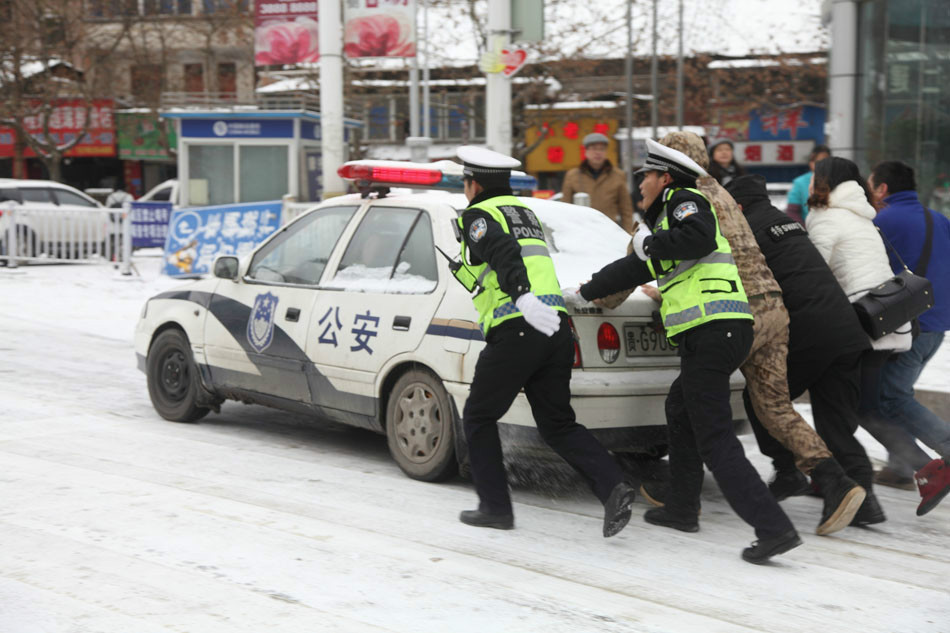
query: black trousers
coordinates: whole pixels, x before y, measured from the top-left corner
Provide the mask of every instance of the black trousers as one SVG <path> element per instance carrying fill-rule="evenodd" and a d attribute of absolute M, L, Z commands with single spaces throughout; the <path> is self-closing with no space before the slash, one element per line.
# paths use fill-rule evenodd
<path fill-rule="evenodd" d="M 862 359 L 865 352 L 857 351 L 837 357 L 817 359 L 811 354 L 806 355 L 791 353 L 788 358 L 788 375 L 791 399 L 797 398 L 807 390 L 810 397 L 815 428 L 847 475 L 869 491 L 873 480 L 873 468 L 862 444 L 853 435 L 858 426 Z M 776 471 L 787 471 L 796 469 L 794 455 L 770 435 L 753 415 L 750 420 L 761 452 L 771 458 Z"/>
<path fill-rule="evenodd" d="M 730 399 L 730 375 L 741 365 L 751 348 L 753 333 L 752 320 L 724 320 L 707 323 L 687 331 L 677 337 L 681 359 L 681 372 L 670 388 L 666 403 L 666 412 L 670 435 L 671 494 L 668 504 L 673 512 L 683 511 L 695 514 L 698 509 L 705 464 L 710 470 L 731 507 L 744 520 L 755 528 L 756 535 L 761 539 L 780 535 L 793 527 L 790 521 L 774 499 L 745 454 L 733 427 Z"/>
<path fill-rule="evenodd" d="M 584 426 L 577 423 L 570 401 L 570 381 L 574 356 L 573 339 L 566 316 L 561 314 L 561 329 L 551 338 L 530 327 L 521 317 L 507 321 L 489 332 L 486 346 L 479 356 L 470 393 L 463 412 L 463 425 L 468 444 L 472 475 L 482 511 L 499 514 L 512 512 L 497 423 L 510 407 L 518 393 L 523 387 L 541 437 L 570 465 L 583 476 L 603 504 L 612 490 L 623 478 L 622 471 L 614 459 Z"/>

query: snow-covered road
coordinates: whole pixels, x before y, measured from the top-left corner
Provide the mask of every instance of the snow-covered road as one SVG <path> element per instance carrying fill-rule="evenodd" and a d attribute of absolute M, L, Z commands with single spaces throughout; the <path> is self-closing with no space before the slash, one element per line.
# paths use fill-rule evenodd
<path fill-rule="evenodd" d="M 473 529 L 457 522 L 457 512 L 472 507 L 475 495 L 464 480 L 436 485 L 407 480 L 389 457 L 383 436 L 232 402 L 194 426 L 164 422 L 153 412 L 131 348 L 132 328 L 144 297 L 178 282 L 155 277 L 151 260 L 139 261 L 145 280 L 119 281 L 107 267 L 50 266 L 0 272 L 0 536 L 0 633 L 316 632 L 385 631 L 400 632 L 765 631 L 946 632 L 950 626 L 950 502 L 921 519 L 914 515 L 917 493 L 883 488 L 877 490 L 890 520 L 875 529 L 850 528 L 831 537 L 814 536 L 821 500 L 800 497 L 782 503 L 806 540 L 805 545 L 761 568 L 738 558 L 753 533 L 730 510 L 708 477 L 699 533 L 685 534 L 644 524 L 639 502 L 630 525 L 612 540 L 600 537 L 601 508 L 594 498 L 561 469 L 551 485 L 523 484 L 515 487 L 517 530 L 506 532 Z M 765 477 L 770 468 L 746 440 L 746 448 Z"/>

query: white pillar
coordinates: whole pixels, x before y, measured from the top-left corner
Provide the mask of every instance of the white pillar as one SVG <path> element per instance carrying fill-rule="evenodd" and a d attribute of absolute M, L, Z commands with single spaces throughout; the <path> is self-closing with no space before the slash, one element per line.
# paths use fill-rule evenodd
<path fill-rule="evenodd" d="M 503 154 L 510 155 L 512 144 L 511 115 L 511 82 L 502 72 L 488 73 L 486 89 L 486 143 L 489 148 Z M 502 49 L 510 49 L 511 13 L 510 0 L 488 0 L 488 13 L 489 49 L 496 50 L 500 41 Z"/>
<path fill-rule="evenodd" d="M 832 0 L 831 15 L 831 46 L 829 58 L 829 80 L 828 143 L 834 155 L 854 160 L 857 152 L 855 139 L 857 72 L 857 56 L 858 4 L 853 0 Z"/>
<path fill-rule="evenodd" d="M 344 157 L 343 88 L 342 39 L 342 13 L 340 0 L 319 0 L 320 98 L 323 199 L 345 193 L 344 181 L 337 174 L 338 168 L 342 165 Z"/>

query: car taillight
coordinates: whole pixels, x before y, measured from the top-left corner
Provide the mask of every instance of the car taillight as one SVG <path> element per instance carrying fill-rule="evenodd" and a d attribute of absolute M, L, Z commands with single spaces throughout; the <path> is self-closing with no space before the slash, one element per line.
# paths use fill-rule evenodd
<path fill-rule="evenodd" d="M 582 368 L 582 361 L 579 343 L 579 339 L 575 328 L 572 319 L 569 318 L 568 321 L 572 336 L 574 348 L 574 362 L 572 368 Z"/>
<path fill-rule="evenodd" d="M 614 326 L 605 322 L 599 327 L 597 335 L 597 342 L 601 357 L 606 363 L 612 363 L 616 361 L 619 355 L 620 345 L 620 338 L 618 333 Z"/>

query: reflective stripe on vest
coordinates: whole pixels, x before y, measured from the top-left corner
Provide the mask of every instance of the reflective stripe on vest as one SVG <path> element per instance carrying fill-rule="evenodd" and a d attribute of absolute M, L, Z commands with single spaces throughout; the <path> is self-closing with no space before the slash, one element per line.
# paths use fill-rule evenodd
<path fill-rule="evenodd" d="M 662 319 L 668 337 L 673 337 L 683 331 L 710 321 L 722 319 L 751 319 L 751 311 L 728 241 L 722 236 L 714 208 L 710 205 L 716 223 L 715 227 L 716 249 L 702 258 L 691 260 L 662 260 L 656 268 L 652 258 L 646 262 L 657 279 L 659 289 L 664 298 L 661 308 Z M 663 211 L 658 216 L 654 230 L 670 230 L 666 207 L 678 189 L 670 189 L 666 192 Z M 705 198 L 697 189 L 686 189 L 692 192 Z M 719 296 L 719 298 L 706 300 L 707 295 Z"/>
<path fill-rule="evenodd" d="M 511 215 L 517 229 L 532 236 L 516 238 L 520 247 L 520 253 L 527 272 L 531 291 L 544 303 L 566 313 L 566 309 L 547 244 L 532 234 L 534 224 L 543 231 L 541 223 L 530 209 L 513 196 L 498 196 L 471 206 L 487 213 L 502 226 L 504 232 L 512 236 L 512 230 L 506 215 Z M 462 266 L 454 275 L 465 285 L 461 275 L 471 275 L 479 288 L 472 300 L 479 313 L 479 323 L 483 334 L 487 334 L 490 329 L 502 322 L 522 315 L 511 298 L 500 289 L 495 271 L 485 263 L 476 266 L 469 264 L 467 243 L 464 234 L 461 244 Z M 462 229 L 462 218 L 458 217 L 457 226 Z M 523 226 L 532 230 L 522 230 Z"/>

